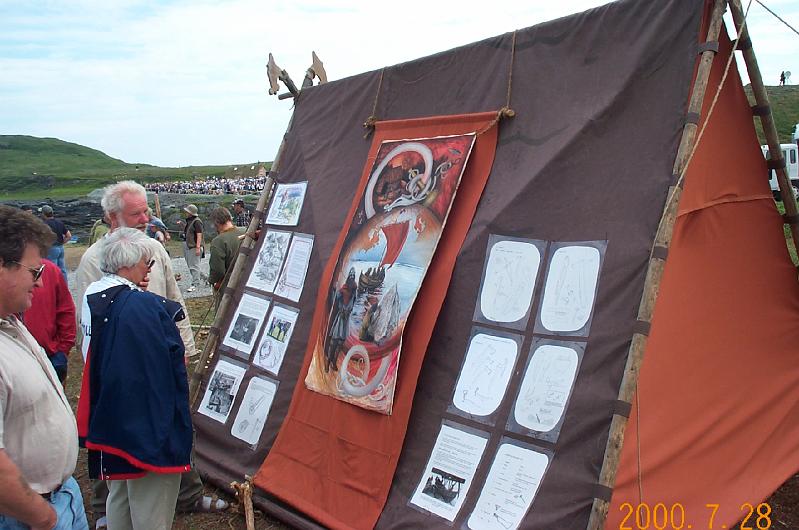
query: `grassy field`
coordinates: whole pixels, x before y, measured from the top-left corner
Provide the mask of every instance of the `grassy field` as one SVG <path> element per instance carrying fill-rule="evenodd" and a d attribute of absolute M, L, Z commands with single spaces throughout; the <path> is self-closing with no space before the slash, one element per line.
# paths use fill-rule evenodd
<path fill-rule="evenodd" d="M 791 85 L 789 86 L 767 86 L 766 89 L 768 94 L 776 129 L 779 135 L 780 143 L 793 143 L 792 135 L 794 131 L 794 128 L 799 121 L 799 85 Z M 765 144 L 766 142 L 762 129 L 759 118 L 754 118 L 755 127 L 761 144 Z M 753 106 L 755 103 L 750 86 L 746 86 L 745 91 L 750 102 Z"/>
<path fill-rule="evenodd" d="M 113 158 L 98 150 L 53 138 L 41 138 L 17 135 L 0 135 L 0 199 L 13 200 L 77 197 L 85 196 L 93 190 L 116 181 L 129 178 L 142 183 L 191 180 L 208 176 L 230 176 L 234 166 L 190 166 L 177 168 L 161 167 L 138 163 L 129 163 Z M 244 169 L 258 164 L 244 163 L 235 166 Z M 265 162 L 267 169 L 272 165 Z"/>

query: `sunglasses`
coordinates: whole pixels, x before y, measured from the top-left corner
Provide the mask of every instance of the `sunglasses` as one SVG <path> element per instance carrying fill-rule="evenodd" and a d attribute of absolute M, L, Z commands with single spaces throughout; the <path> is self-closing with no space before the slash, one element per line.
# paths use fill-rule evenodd
<path fill-rule="evenodd" d="M 44 263 L 37 268 L 30 267 L 16 261 L 11 261 L 11 262 L 19 265 L 29 270 L 33 277 L 34 282 L 38 280 L 43 274 L 45 267 Z"/>

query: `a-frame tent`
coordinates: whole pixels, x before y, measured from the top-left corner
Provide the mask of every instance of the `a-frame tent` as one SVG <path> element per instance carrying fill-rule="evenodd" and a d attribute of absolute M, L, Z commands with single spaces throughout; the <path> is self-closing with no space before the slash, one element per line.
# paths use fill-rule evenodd
<path fill-rule="evenodd" d="M 233 309 L 245 294 L 264 296 L 300 311 L 279 373 L 268 374 L 254 363 L 252 351 L 235 354 L 218 345 L 234 318 L 232 309 L 219 316 L 211 335 L 210 366 L 200 388 L 204 392 L 219 357 L 240 365 L 245 374 L 224 417 L 195 413 L 197 465 L 203 474 L 221 487 L 255 474 L 255 505 L 298 527 L 370 528 L 431 527 L 571 529 L 601 524 L 591 506 L 611 501 L 606 528 L 619 528 L 627 504 L 685 508 L 686 524 L 705 527 L 712 503 L 720 505 L 713 524 L 729 526 L 746 515 L 741 504 L 757 505 L 799 467 L 797 333 L 799 291 L 752 124 L 752 115 L 733 64 L 708 124 L 704 126 L 731 48 L 728 38 L 706 45 L 714 1 L 681 0 L 619 2 L 422 59 L 302 90 L 273 177 L 279 182 L 309 182 L 297 232 L 315 236 L 303 294 L 296 303 L 245 286 L 263 240 L 240 256 L 241 279 L 229 288 Z M 489 168 L 482 181 L 460 191 L 434 261 L 435 281 L 425 281 L 421 300 L 441 301 L 414 306 L 413 325 L 429 334 L 402 355 L 394 413 L 387 417 L 311 391 L 305 385 L 320 308 L 330 292 L 332 271 L 374 151 L 373 138 L 402 139 L 441 135 L 450 115 L 495 111 L 507 105 L 516 113 L 496 124 L 484 116 L 472 117 L 474 129 L 496 131 L 496 149 L 485 155 L 493 131 L 483 135 L 463 181 L 474 184 L 478 165 Z M 497 240 L 531 242 L 540 250 L 541 264 L 525 323 L 512 329 L 478 316 L 485 262 Z M 554 332 L 541 319 L 547 272 L 559 248 L 592 247 L 601 256 L 590 317 L 576 332 Z M 523 428 L 515 414 L 533 355 L 541 345 L 565 345 L 580 353 L 572 382 L 554 431 Z M 453 403 L 471 337 L 478 333 L 514 338 L 518 346 L 510 378 L 499 391 L 501 403 L 486 417 L 464 414 Z M 448 517 L 432 514 L 411 501 L 427 476 L 428 462 L 444 427 L 486 440 L 473 474 L 468 476 Z M 545 455 L 546 470 L 513 501 L 490 470 L 509 444 L 523 454 Z M 233 436 L 232 428 L 254 378 L 270 381 L 277 389 L 263 431 L 254 445 Z M 663 214 L 671 197 L 680 195 L 674 160 L 687 155 L 684 130 L 703 131 L 687 170 L 673 234 L 663 238 Z M 611 425 L 630 415 L 615 489 L 602 480 L 615 463 L 605 458 Z M 630 354 L 644 357 L 636 405 L 618 398 Z M 715 56 L 699 116 L 688 110 L 708 53 Z M 658 290 L 653 320 L 642 319 L 638 307 Z M 484 494 L 509 502 L 486 519 Z M 364 138 L 362 122 L 373 114 L 381 120 L 372 137 Z M 651 281 L 666 263 L 662 282 Z M 505 476 L 515 488 L 522 479 Z"/>

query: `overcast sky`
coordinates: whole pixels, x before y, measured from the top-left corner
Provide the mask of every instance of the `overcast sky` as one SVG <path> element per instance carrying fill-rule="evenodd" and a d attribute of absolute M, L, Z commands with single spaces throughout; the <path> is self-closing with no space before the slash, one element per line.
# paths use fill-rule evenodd
<path fill-rule="evenodd" d="M 291 101 L 268 96 L 265 64 L 269 51 L 299 85 L 314 51 L 323 59 L 330 81 L 420 57 L 604 4 L 594 0 L 464 0 L 452 4 L 431 1 L 275 0 L 0 0 L 0 134 L 22 134 L 58 138 L 95 148 L 124 161 L 170 166 L 240 163 L 273 159 L 290 115 Z M 799 83 L 799 37 L 753 2 L 749 18 L 752 37 L 766 84 L 777 84 L 781 70 L 794 70 L 794 83 Z M 794 26 L 799 28 L 799 0 L 763 0 L 766 4 Z"/>

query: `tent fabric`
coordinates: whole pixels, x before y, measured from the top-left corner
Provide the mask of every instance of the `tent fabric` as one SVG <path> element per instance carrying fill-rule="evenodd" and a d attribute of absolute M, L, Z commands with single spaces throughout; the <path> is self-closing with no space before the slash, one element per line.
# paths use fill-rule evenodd
<path fill-rule="evenodd" d="M 767 181 L 767 169 L 752 124 L 752 115 L 734 63 L 685 178 L 685 186 L 639 380 L 634 409 L 626 433 L 619 472 L 606 529 L 617 528 L 628 508 L 621 509 L 622 503 L 683 505 L 687 524 L 706 528 L 712 508 L 707 504 L 718 504 L 713 527 L 730 527 L 748 514 L 745 502 L 756 507 L 799 468 L 799 288 L 796 270 L 788 256 L 781 218 L 775 208 Z M 723 35 L 720 52 L 713 67 L 702 115 L 706 116 L 731 48 L 729 38 Z M 757 514 L 747 523 L 754 528 Z M 639 498 L 639 471 L 643 496 Z"/>
<path fill-rule="evenodd" d="M 636 1 L 625 0 L 516 32 L 511 104 L 517 116 L 500 124 L 496 156 L 485 188 L 458 255 L 419 375 L 404 441 L 384 504 L 377 491 L 364 509 L 382 504 L 376 528 L 450 528 L 450 522 L 408 507 L 444 419 L 486 432 L 489 440 L 474 483 L 453 525 L 461 527 L 474 507 L 500 440 L 505 436 L 538 446 L 554 456 L 522 528 L 586 528 L 617 394 L 641 296 L 651 246 L 669 187 L 694 69 L 703 3 L 695 0 Z M 314 233 L 314 246 L 305 287 L 298 304 L 300 315 L 278 379 L 280 385 L 259 443 L 253 448 L 230 435 L 230 426 L 243 396 L 238 395 L 226 425 L 195 414 L 197 467 L 214 483 L 223 487 L 256 471 L 271 451 L 291 404 L 295 385 L 303 385 L 303 361 L 324 267 L 335 248 L 361 177 L 360 167 L 368 157 L 371 140 L 364 139 L 362 125 L 377 98 L 377 116 L 387 121 L 490 111 L 505 105 L 512 35 L 506 34 L 422 59 L 386 68 L 384 72 L 371 72 L 303 90 L 298 99 L 277 180 L 291 182 L 310 181 L 297 232 Z M 470 335 L 488 241 L 491 234 L 556 242 L 607 241 L 590 330 L 581 340 L 586 347 L 560 434 L 555 444 L 508 432 L 505 423 L 520 384 L 542 295 L 540 280 L 533 295 L 532 311 L 509 388 L 490 426 L 447 413 Z M 267 492 L 261 477 L 254 503 L 298 528 L 330 523 L 321 512 L 304 513 Z M 370 518 L 352 518 L 349 526 L 369 524 Z M 250 366 L 241 389 L 259 369 Z"/>
<path fill-rule="evenodd" d="M 300 383 L 295 387 L 292 403 L 277 439 L 263 465 L 254 478 L 256 485 L 296 507 L 330 528 L 371 528 L 379 516 L 389 488 L 402 445 L 418 376 L 432 331 L 448 287 L 453 265 L 470 224 L 493 163 L 497 137 L 496 112 L 471 115 L 378 122 L 372 145 L 348 219 L 352 219 L 370 177 L 377 151 L 383 141 L 444 136 L 480 131 L 465 170 L 446 226 L 403 333 L 403 341 L 392 414 L 385 416 L 315 392 Z M 325 303 L 329 286 L 349 227 L 345 225 L 319 283 L 316 308 L 301 376 L 307 373 L 315 347 L 312 340 L 326 323 L 327 312 Z"/>

